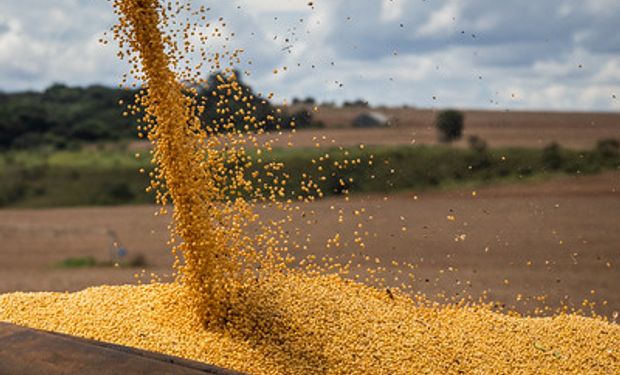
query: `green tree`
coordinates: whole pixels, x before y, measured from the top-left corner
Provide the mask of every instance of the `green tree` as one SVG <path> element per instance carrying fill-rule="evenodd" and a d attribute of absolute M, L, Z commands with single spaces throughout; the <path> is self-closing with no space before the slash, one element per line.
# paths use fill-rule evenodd
<path fill-rule="evenodd" d="M 463 113 L 457 110 L 449 109 L 440 112 L 437 116 L 435 124 L 439 134 L 439 140 L 442 142 L 448 142 L 448 143 L 461 138 L 464 126 L 464 117 Z"/>
<path fill-rule="evenodd" d="M 607 158 L 617 157 L 620 153 L 620 143 L 618 140 L 609 138 L 610 139 L 602 139 L 597 142 L 596 150 L 604 157 Z"/>
<path fill-rule="evenodd" d="M 566 161 L 564 157 L 562 148 L 558 143 L 552 142 L 545 147 L 542 151 L 542 158 L 543 164 L 547 169 L 554 170 L 558 170 L 562 168 Z"/>

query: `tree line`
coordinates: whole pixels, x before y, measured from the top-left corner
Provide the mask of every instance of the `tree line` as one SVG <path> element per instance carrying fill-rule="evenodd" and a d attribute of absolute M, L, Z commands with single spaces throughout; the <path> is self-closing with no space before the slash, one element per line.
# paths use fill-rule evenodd
<path fill-rule="evenodd" d="M 0 148 L 27 148 L 48 145 L 63 148 L 69 146 L 72 142 L 85 141 L 115 140 L 135 135 L 131 119 L 123 116 L 118 100 L 132 101 L 135 92 L 95 85 L 83 88 L 55 84 L 40 92 L 0 93 Z"/>
<path fill-rule="evenodd" d="M 61 149 L 87 142 L 113 141 L 136 138 L 136 118 L 129 116 L 123 116 L 123 108 L 119 103 L 132 103 L 138 91 L 94 85 L 86 87 L 71 87 L 61 84 L 55 84 L 40 92 L 0 93 L 0 149 L 13 149 L 34 148 L 45 146 Z M 251 99 L 257 121 L 264 123 L 265 130 L 290 129 L 292 124 L 297 128 L 322 126 L 312 118 L 312 113 L 302 110 L 291 114 L 284 112 L 278 113 L 275 107 L 269 100 L 254 93 L 251 87 L 240 81 L 246 95 Z M 215 83 L 217 75 L 213 74 L 208 80 L 206 86 L 197 88 L 198 99 L 207 98 L 205 110 L 201 115 L 203 124 L 210 124 L 221 119 L 214 105 L 209 105 L 208 97 L 213 96 L 213 92 L 220 91 Z M 219 132 L 243 129 L 246 124 L 242 118 L 233 118 L 232 127 L 218 129 Z M 230 110 L 234 112 L 242 103 L 230 101 Z"/>

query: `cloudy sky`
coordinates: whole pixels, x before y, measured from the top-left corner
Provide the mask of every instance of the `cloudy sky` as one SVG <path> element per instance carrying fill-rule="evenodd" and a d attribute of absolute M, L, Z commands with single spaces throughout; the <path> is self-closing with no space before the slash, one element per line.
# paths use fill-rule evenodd
<path fill-rule="evenodd" d="M 335 102 L 363 98 L 374 104 L 407 104 L 422 107 L 465 107 L 511 109 L 620 110 L 620 0 L 314 0 L 311 7 L 308 0 L 195 0 L 207 4 L 213 17 L 223 16 L 227 22 L 227 29 L 236 33 L 233 46 L 246 49 L 244 59 L 252 61 L 252 75 L 246 79 L 262 92 L 274 91 L 279 99 L 310 96 Z M 55 81 L 78 86 L 98 83 L 116 85 L 127 66 L 116 59 L 114 45 L 103 46 L 96 41 L 115 21 L 110 2 L 103 0 L 0 0 L 0 91 L 43 89 Z M 273 75 L 273 69 L 288 66 L 286 73 Z"/>

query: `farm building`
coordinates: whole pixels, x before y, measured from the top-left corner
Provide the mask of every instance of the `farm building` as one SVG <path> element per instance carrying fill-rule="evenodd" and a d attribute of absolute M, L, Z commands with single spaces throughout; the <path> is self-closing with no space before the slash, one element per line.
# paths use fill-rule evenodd
<path fill-rule="evenodd" d="M 372 112 L 366 112 L 359 115 L 353 120 L 353 127 L 360 128 L 382 127 L 386 127 L 390 125 L 389 117 L 379 112 Z"/>

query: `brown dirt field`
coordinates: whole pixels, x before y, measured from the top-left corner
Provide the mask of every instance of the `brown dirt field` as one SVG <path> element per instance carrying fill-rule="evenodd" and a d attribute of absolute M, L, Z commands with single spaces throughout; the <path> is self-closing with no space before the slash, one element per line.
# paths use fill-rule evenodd
<path fill-rule="evenodd" d="M 364 253 L 381 258 L 388 271 L 396 272 L 388 260 L 415 262 L 416 290 L 430 294 L 445 291 L 448 296 L 478 295 L 487 288 L 489 298 L 513 305 L 522 312 L 535 306 L 528 298 L 547 293 L 549 306 L 557 307 L 561 301 L 577 305 L 585 298 L 601 303 L 606 299 L 609 304 L 596 309 L 606 315 L 620 309 L 620 173 L 608 173 L 599 176 L 567 177 L 545 182 L 484 188 L 472 196 L 471 191 L 421 193 L 415 201 L 413 192 L 395 194 L 385 199 L 381 196 L 355 196 L 348 202 L 333 197 L 304 207 L 305 217 L 311 224 L 302 227 L 303 232 L 312 234 L 310 252 L 320 254 L 347 254 L 360 249 L 350 244 L 344 249 L 326 251 L 324 245 L 327 238 L 337 231 L 348 241 L 358 221 L 369 232 Z M 92 268 L 88 269 L 60 269 L 52 267 L 55 263 L 69 257 L 92 255 L 101 260 L 108 260 L 111 243 L 105 231 L 112 229 L 116 231 L 122 244 L 129 249 L 130 254 L 143 253 L 148 261 L 146 282 L 150 272 L 168 273 L 171 259 L 165 244 L 167 218 L 154 217 L 154 206 L 77 208 L 34 210 L 0 210 L 0 292 L 48 290 L 54 291 L 77 290 L 93 285 L 135 282 L 133 276 L 139 269 Z M 350 213 L 363 206 L 374 219 L 356 217 Z M 345 223 L 337 223 L 337 208 L 345 210 Z M 517 303 L 516 294 L 522 294 L 524 301 Z M 408 227 L 406 232 L 400 231 L 404 223 Z M 454 222 L 446 218 L 450 215 L 455 216 Z"/>
<path fill-rule="evenodd" d="M 620 113 L 583 113 L 483 111 L 465 110 L 465 125 L 463 139 L 456 144 L 466 147 L 469 135 L 477 135 L 486 140 L 491 147 L 517 146 L 528 147 L 543 147 L 552 142 L 557 142 L 565 147 L 581 149 L 592 148 L 599 139 L 606 138 L 620 139 Z M 424 109 L 400 108 L 381 108 L 375 109 L 391 118 L 392 126 L 386 129 L 353 129 L 349 125 L 356 116 L 368 110 L 363 108 L 332 108 L 322 107 L 315 115 L 316 119 L 326 123 L 326 129 L 300 131 L 295 135 L 285 134 L 278 145 L 286 145 L 288 137 L 298 147 L 314 146 L 317 141 L 325 145 L 332 143 L 337 145 L 376 144 L 382 145 L 405 144 L 437 144 L 437 136 L 434 121 L 437 111 Z"/>
<path fill-rule="evenodd" d="M 556 112 L 530 112 L 465 110 L 465 125 L 463 138 L 454 145 L 467 148 L 467 140 L 470 135 L 476 135 L 486 140 L 490 147 L 505 147 L 509 146 L 530 147 L 543 147 L 555 141 L 564 147 L 578 149 L 589 149 L 595 146 L 598 140 L 608 138 L 620 139 L 620 113 Z M 372 145 L 429 144 L 437 144 L 437 134 L 433 124 L 437 110 L 406 108 L 378 108 L 370 110 L 381 112 L 391 118 L 392 124 L 389 128 L 356 129 L 351 127 L 351 121 L 358 115 L 369 110 L 365 108 L 343 108 L 321 107 L 313 116 L 326 124 L 326 128 L 302 130 L 295 133 L 283 132 L 279 135 L 271 134 L 259 138 L 263 142 L 269 139 L 276 140 L 274 146 L 285 147 L 290 142 L 296 147 L 330 146 L 348 146 L 361 144 Z M 134 142 L 131 147 L 138 150 L 148 148 L 148 142 Z M 291 111 L 301 110 L 301 106 L 294 106 Z"/>

